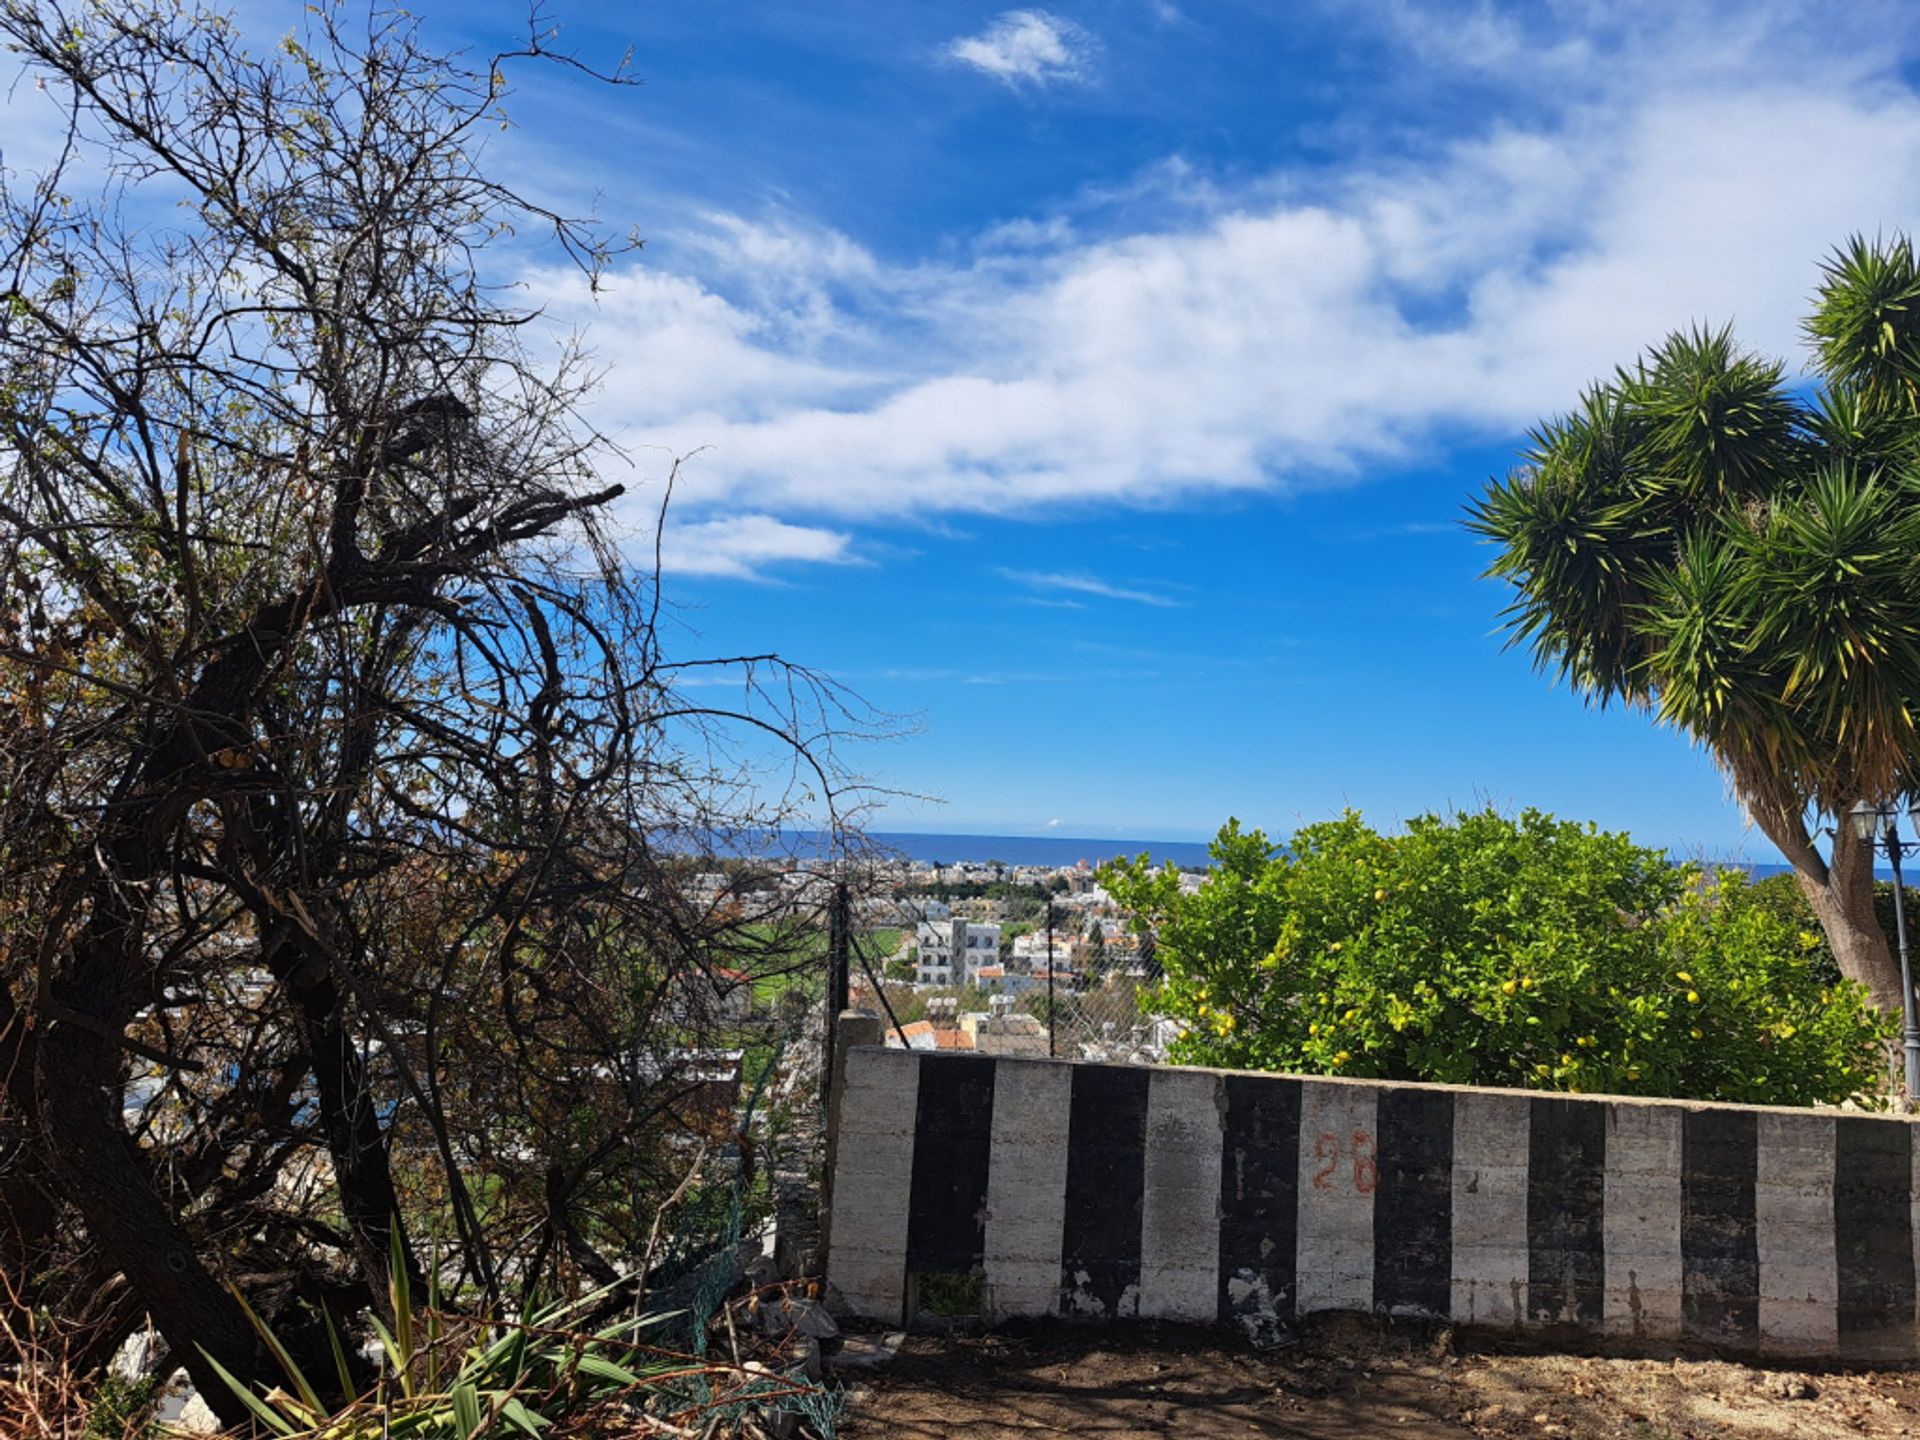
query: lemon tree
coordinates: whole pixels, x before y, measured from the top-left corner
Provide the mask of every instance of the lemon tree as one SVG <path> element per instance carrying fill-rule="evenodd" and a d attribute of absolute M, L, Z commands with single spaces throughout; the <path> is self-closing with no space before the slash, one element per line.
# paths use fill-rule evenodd
<path fill-rule="evenodd" d="M 1284 848 L 1232 821 L 1215 838 L 1207 884 L 1185 895 L 1172 868 L 1152 869 L 1145 856 L 1106 867 L 1102 883 L 1156 936 L 1164 977 L 1158 1010 L 1188 1023 L 1173 1058 L 1186 1063 L 1400 1079 L 1786 1104 L 1833 1102 L 1876 1090 L 1884 1071 L 1889 1020 L 1868 1004 L 1865 988 L 1836 977 L 1820 935 L 1797 925 L 1737 872 L 1711 873 L 1615 834 L 1529 810 L 1514 818 L 1491 811 L 1414 819 L 1402 835 L 1382 835 L 1355 813 L 1301 829 Z"/>

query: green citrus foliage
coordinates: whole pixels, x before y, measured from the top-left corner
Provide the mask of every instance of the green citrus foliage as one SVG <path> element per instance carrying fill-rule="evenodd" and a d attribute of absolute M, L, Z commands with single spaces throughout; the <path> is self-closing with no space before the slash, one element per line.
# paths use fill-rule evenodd
<path fill-rule="evenodd" d="M 1383 836 L 1354 813 L 1299 830 L 1285 851 L 1232 820 L 1213 841 L 1209 881 L 1194 894 L 1181 894 L 1178 874 L 1140 859 L 1107 867 L 1102 882 L 1144 924 L 1155 926 L 1164 979 L 1157 1010 L 1189 1023 L 1172 1056 L 1183 1063 L 1398 1079 L 1783 1104 L 1833 1103 L 1874 1089 L 1884 1073 L 1891 1021 L 1867 1006 L 1863 989 L 1835 977 L 1820 936 L 1737 872 L 1711 876 L 1615 834 L 1529 810 L 1514 818 L 1491 811 L 1412 820 L 1403 835 Z"/>

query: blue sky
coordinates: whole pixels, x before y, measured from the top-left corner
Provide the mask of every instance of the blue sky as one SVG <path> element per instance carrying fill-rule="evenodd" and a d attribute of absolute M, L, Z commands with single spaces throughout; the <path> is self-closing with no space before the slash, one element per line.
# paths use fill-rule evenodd
<path fill-rule="evenodd" d="M 1528 426 L 1672 327 L 1731 319 L 1751 346 L 1799 362 L 1798 318 L 1820 257 L 1848 233 L 1913 226 L 1920 194 L 1919 26 L 1898 4 L 1258 4 L 1248 0 L 1062 0 L 1044 5 L 742 3 L 551 6 L 582 58 L 609 61 L 631 45 L 640 87 L 617 91 L 524 71 L 492 163 L 516 183 L 638 229 L 648 244 L 594 302 L 557 268 L 518 277 L 560 322 L 581 326 L 607 375 L 593 414 L 631 458 L 629 524 L 644 543 L 673 457 L 683 457 L 665 535 L 673 648 L 685 654 L 775 650 L 840 677 L 912 730 L 850 758 L 879 783 L 946 802 L 894 801 L 872 818 L 875 828 L 1192 838 L 1234 815 L 1279 832 L 1354 804 L 1382 823 L 1450 804 L 1536 805 L 1690 851 L 1772 858 L 1707 759 L 1638 716 L 1591 712 L 1501 647 L 1501 588 L 1476 578 L 1488 556 L 1457 526 L 1462 503 L 1511 460 Z M 514 38 L 516 6 L 418 6 L 436 36 L 487 45 Z M 291 24 L 293 7 L 258 6 L 249 28 Z"/>

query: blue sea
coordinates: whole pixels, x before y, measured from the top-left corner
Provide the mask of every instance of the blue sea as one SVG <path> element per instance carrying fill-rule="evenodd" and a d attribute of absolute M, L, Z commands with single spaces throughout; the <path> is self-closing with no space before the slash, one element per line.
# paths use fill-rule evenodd
<path fill-rule="evenodd" d="M 1170 861 L 1183 868 L 1204 868 L 1209 861 L 1206 842 L 1135 839 L 1099 839 L 1053 836 L 1033 837 L 955 834 L 871 833 L 867 837 L 874 845 L 910 859 L 945 864 L 967 861 L 984 862 L 998 861 L 1008 865 L 1071 866 L 1083 859 L 1094 865 L 1118 857 L 1132 858 L 1146 852 L 1157 865 Z"/>
<path fill-rule="evenodd" d="M 1001 862 L 1006 865 L 1072 866 L 1085 859 L 1092 866 L 1117 857 L 1131 858 L 1146 852 L 1155 864 L 1170 862 L 1185 869 L 1205 869 L 1208 863 L 1207 842 L 1142 839 L 899 832 L 866 832 L 864 839 L 881 853 L 936 864 Z M 825 847 L 825 836 L 817 832 L 750 832 L 750 840 L 738 834 L 733 844 L 717 843 L 714 848 L 738 855 L 796 854 L 819 855 Z M 1739 859 L 1706 862 L 1719 868 L 1744 870 L 1755 879 L 1791 869 L 1782 863 Z"/>

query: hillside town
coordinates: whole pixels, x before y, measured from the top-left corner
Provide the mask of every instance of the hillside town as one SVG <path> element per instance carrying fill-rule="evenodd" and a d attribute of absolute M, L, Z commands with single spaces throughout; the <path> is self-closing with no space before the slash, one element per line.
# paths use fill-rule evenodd
<path fill-rule="evenodd" d="M 938 863 L 923 860 L 883 859 L 865 863 L 850 886 L 849 917 L 857 960 L 849 979 L 853 1000 L 891 1014 L 887 1044 L 915 1049 L 1150 1062 L 1161 1060 L 1180 1027 L 1142 1004 L 1158 977 L 1152 934 L 1100 884 L 1098 866 L 1088 858 L 1071 865 L 1011 865 L 989 859 Z M 708 909 L 736 909 L 768 923 L 806 924 L 829 910 L 840 870 L 796 869 L 767 874 L 738 864 L 695 874 L 685 887 L 689 900 Z M 749 990 L 723 976 L 715 980 L 715 1005 L 740 1017 Z M 1205 872 L 1182 872 L 1182 891 L 1197 892 Z"/>

